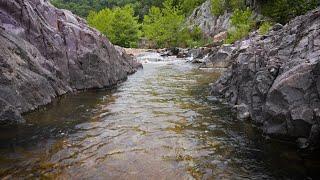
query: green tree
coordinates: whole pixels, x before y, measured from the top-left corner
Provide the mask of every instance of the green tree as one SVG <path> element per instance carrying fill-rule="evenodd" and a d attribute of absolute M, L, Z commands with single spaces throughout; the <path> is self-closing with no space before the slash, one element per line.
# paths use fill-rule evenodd
<path fill-rule="evenodd" d="M 139 16 L 140 20 L 142 20 L 144 15 L 146 14 L 151 6 L 155 6 L 160 7 L 164 1 L 165 0 L 50 0 L 50 2 L 58 8 L 67 9 L 78 15 L 82 17 L 87 17 L 90 11 L 97 11 L 97 12 L 105 8 L 124 7 L 125 5 L 132 4 L 133 7 L 135 11 L 135 16 Z"/>
<path fill-rule="evenodd" d="M 166 0 L 163 4 L 161 9 L 157 7 L 151 7 L 148 14 L 144 16 L 143 27 L 142 26 L 143 32 L 145 37 L 156 44 L 157 47 L 174 47 L 178 46 L 183 47 L 191 47 L 200 45 L 204 43 L 204 39 L 203 34 L 200 28 L 195 28 L 191 30 L 186 27 L 185 20 L 185 15 L 180 3 L 176 3 L 175 1 L 171 0 Z"/>
<path fill-rule="evenodd" d="M 177 46 L 178 42 L 178 34 L 184 22 L 185 18 L 183 14 L 180 6 L 174 6 L 172 0 L 166 0 L 163 4 L 163 9 L 161 10 L 156 7 L 152 7 L 149 12 L 149 14 L 144 17 L 143 28 L 144 35 L 150 40 L 155 42 L 159 47 L 170 46 Z"/>
<path fill-rule="evenodd" d="M 87 17 L 90 11 L 98 11 L 107 6 L 108 0 L 50 0 L 51 3 L 57 7 L 63 9 L 67 9 L 76 14 L 82 17 Z"/>
<path fill-rule="evenodd" d="M 164 43 L 164 40 L 161 39 L 162 35 L 164 32 L 165 31 L 161 23 L 161 19 L 163 16 L 163 15 L 160 8 L 156 7 L 151 7 L 151 8 L 149 11 L 148 15 L 145 15 L 144 18 L 142 29 L 145 37 L 155 42 L 159 45 Z"/>
<path fill-rule="evenodd" d="M 134 16 L 134 11 L 132 5 L 127 5 L 121 8 L 117 7 L 110 9 L 107 8 L 98 12 L 91 12 L 87 18 L 89 25 L 96 28 L 108 37 L 112 43 L 124 47 L 136 47 L 141 34 L 140 29 L 139 31 L 140 26 L 138 22 L 138 18 Z"/>

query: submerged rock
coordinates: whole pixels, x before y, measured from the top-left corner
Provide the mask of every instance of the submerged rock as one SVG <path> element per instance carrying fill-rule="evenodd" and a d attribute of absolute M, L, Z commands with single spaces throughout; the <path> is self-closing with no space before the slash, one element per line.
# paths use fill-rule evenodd
<path fill-rule="evenodd" d="M 232 64 L 228 70 L 212 87 L 212 94 L 225 98 L 232 105 L 241 106 L 246 105 L 251 118 L 257 123 L 261 124 L 265 133 L 269 135 L 287 137 L 300 138 L 301 147 L 309 146 L 314 147 L 320 144 L 319 134 L 320 130 L 319 125 L 320 119 L 317 113 L 319 114 L 320 100 L 320 8 L 296 18 L 284 26 L 276 24 L 267 35 L 261 36 L 256 33 L 252 33 L 248 39 L 244 41 L 235 43 L 236 50 L 223 59 Z M 301 139 L 307 139 L 307 142 L 302 143 Z"/>
<path fill-rule="evenodd" d="M 128 74 L 134 73 L 140 64 L 136 63 L 131 57 L 119 53 L 111 43 L 102 35 L 97 31 L 89 27 L 84 20 L 74 15 L 70 12 L 66 10 L 61 10 L 54 7 L 46 0 L 1 0 L 0 5 L 0 96 L 0 120 L 1 124 L 11 124 L 17 122 L 24 122 L 20 114 L 33 110 L 42 105 L 48 104 L 56 97 L 71 91 L 92 88 L 101 88 L 114 85 L 126 78 Z"/>

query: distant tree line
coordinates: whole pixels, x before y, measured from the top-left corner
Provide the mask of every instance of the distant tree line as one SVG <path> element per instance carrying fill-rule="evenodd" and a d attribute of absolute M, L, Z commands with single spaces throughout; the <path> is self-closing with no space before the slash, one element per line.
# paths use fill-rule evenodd
<path fill-rule="evenodd" d="M 188 29 L 185 23 L 186 14 L 181 3 L 177 3 L 173 0 L 167 0 L 162 3 L 160 7 L 156 6 L 152 6 L 144 16 L 142 21 L 140 23 L 138 16 L 135 16 L 134 5 L 128 4 L 122 7 L 106 8 L 97 12 L 93 11 L 90 12 L 87 18 L 89 25 L 96 28 L 104 34 L 115 44 L 125 47 L 137 47 L 138 40 L 142 37 L 149 41 L 152 48 L 171 47 L 175 46 L 186 47 L 190 47 L 202 45 L 205 41 L 201 31 L 198 27 L 192 30 Z"/>
<path fill-rule="evenodd" d="M 74 13 L 85 18 L 91 26 L 96 28 L 108 37 L 112 43 L 125 47 L 137 47 L 139 40 L 143 39 L 147 41 L 152 48 L 157 48 L 178 46 L 183 47 L 191 47 L 204 45 L 209 42 L 203 36 L 202 32 L 199 28 L 189 29 L 186 23 L 186 19 L 196 7 L 203 3 L 206 0 L 51 0 L 52 4 L 60 8 L 68 9 Z M 309 10 L 319 6 L 319 0 L 222 0 L 211 0 L 211 12 L 217 16 L 226 12 L 233 12 L 231 19 L 231 27 L 228 31 L 228 37 L 225 43 L 232 43 L 248 35 L 251 30 L 259 28 L 259 32 L 263 34 L 267 33 L 273 24 L 277 22 L 284 24 L 294 17 L 303 14 Z M 265 18 L 259 25 L 254 18 L 254 10 L 262 14 Z"/>
<path fill-rule="evenodd" d="M 106 8 L 122 7 L 126 5 L 130 4 L 134 10 L 134 14 L 139 17 L 139 20 L 143 20 L 144 15 L 146 15 L 151 7 L 162 7 L 165 0 L 51 0 L 52 4 L 59 8 L 67 9 L 78 15 L 82 17 L 87 17 L 90 11 L 99 11 Z M 184 14 L 188 14 L 192 12 L 194 8 L 195 8 L 206 0 L 173 0 L 173 5 L 180 5 L 182 10 Z"/>

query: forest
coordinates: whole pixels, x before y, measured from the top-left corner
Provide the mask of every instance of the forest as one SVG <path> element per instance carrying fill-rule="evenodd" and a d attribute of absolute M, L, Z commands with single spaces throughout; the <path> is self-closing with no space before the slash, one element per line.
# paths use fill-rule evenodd
<path fill-rule="evenodd" d="M 207 37 L 203 35 L 201 29 L 196 27 L 190 28 L 186 20 L 196 7 L 202 4 L 206 0 L 109 0 L 51 0 L 52 4 L 59 8 L 67 9 L 80 16 L 86 19 L 91 26 L 96 28 L 109 38 L 113 44 L 125 47 L 147 47 L 152 48 L 175 47 L 196 47 L 203 46 L 212 42 L 211 37 Z M 319 4 L 319 0 L 267 0 L 257 0 L 252 3 L 247 3 L 250 1 L 240 0 L 211 0 L 211 9 L 212 15 L 217 16 L 224 14 L 226 12 L 233 12 L 231 19 L 231 27 L 228 31 L 228 37 L 224 43 L 232 43 L 248 35 L 253 30 L 259 29 L 260 34 L 266 34 L 273 24 L 278 23 L 286 23 L 292 18 L 303 14 L 309 10 L 314 8 Z M 256 14 L 261 14 L 263 18 L 257 18 Z M 145 43 L 141 44 L 142 40 Z"/>
<path fill-rule="evenodd" d="M 105 8 L 107 8 L 122 7 L 126 5 L 131 4 L 135 11 L 135 16 L 138 16 L 140 20 L 143 20 L 144 15 L 146 15 L 151 7 L 153 6 L 160 7 L 163 5 L 164 0 L 51 0 L 51 3 L 60 8 L 71 10 L 74 13 L 82 17 L 87 17 L 90 11 L 99 11 Z M 177 5 L 180 4 L 185 14 L 189 14 L 193 9 L 205 1 L 206 0 L 173 0 L 173 5 Z"/>

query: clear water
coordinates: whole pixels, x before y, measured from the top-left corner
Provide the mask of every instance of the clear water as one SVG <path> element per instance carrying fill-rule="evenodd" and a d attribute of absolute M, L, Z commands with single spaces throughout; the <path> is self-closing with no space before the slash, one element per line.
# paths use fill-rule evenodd
<path fill-rule="evenodd" d="M 222 104 L 210 101 L 208 97 L 208 85 L 220 76 L 218 72 L 205 71 L 183 61 L 168 61 L 152 62 L 144 65 L 144 69 L 129 77 L 129 79 L 114 89 L 91 91 L 65 96 L 38 111 L 25 115 L 28 125 L 10 129 L 0 129 L 0 177 L 9 179 L 13 178 L 32 179 L 38 178 L 69 179 L 239 179 L 303 179 L 308 177 L 317 178 L 320 168 L 320 161 L 313 157 L 305 157 L 298 153 L 294 145 L 282 142 L 266 141 L 258 130 L 248 122 L 241 122 L 234 119 L 229 109 Z"/>

